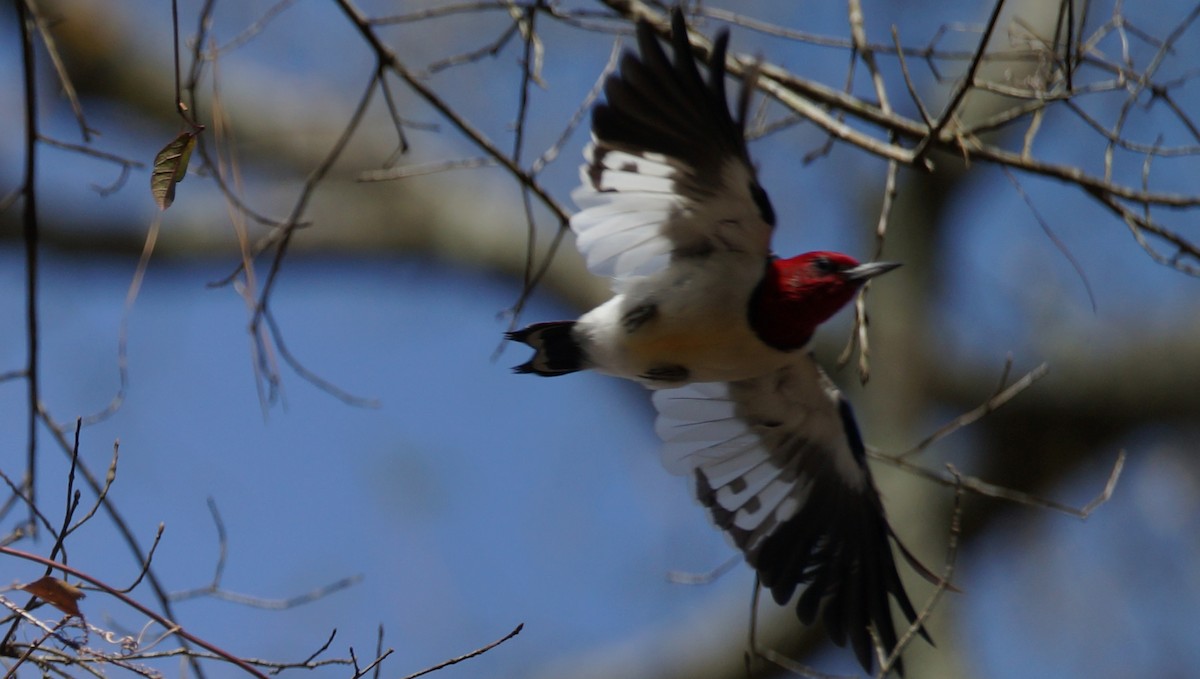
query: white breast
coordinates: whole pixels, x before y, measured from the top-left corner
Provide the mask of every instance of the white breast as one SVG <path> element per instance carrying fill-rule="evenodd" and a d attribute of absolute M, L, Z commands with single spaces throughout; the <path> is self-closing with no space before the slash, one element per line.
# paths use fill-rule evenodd
<path fill-rule="evenodd" d="M 631 283 L 624 292 L 582 317 L 575 328 L 591 364 L 597 371 L 640 381 L 650 387 L 676 386 L 684 382 L 733 381 L 761 375 L 785 364 L 790 354 L 766 346 L 751 329 L 748 320 L 748 302 L 764 271 L 763 259 L 757 256 L 723 251 L 704 257 L 678 259 L 660 273 Z M 685 380 L 646 379 L 658 369 L 677 366 L 686 370 Z M 640 308 L 645 319 L 638 323 L 630 322 Z"/>

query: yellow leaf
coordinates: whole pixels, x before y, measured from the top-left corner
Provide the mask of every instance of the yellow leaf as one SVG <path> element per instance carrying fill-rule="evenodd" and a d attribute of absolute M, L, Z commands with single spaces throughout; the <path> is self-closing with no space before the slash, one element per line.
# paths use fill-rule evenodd
<path fill-rule="evenodd" d="M 155 156 L 151 178 L 151 192 L 160 210 L 166 210 L 174 200 L 176 184 L 182 181 L 186 174 L 190 157 L 196 143 L 196 133 L 186 130 L 168 144 Z"/>
<path fill-rule="evenodd" d="M 82 614 L 78 608 L 77 601 L 85 597 L 84 593 L 78 588 L 62 580 L 49 576 L 45 576 L 35 581 L 24 585 L 19 585 L 18 588 L 40 598 L 66 614 L 82 618 Z"/>

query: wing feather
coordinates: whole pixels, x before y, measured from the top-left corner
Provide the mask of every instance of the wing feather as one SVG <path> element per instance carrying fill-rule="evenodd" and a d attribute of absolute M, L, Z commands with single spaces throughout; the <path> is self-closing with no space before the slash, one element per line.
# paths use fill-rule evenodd
<path fill-rule="evenodd" d="M 652 399 L 660 415 L 655 429 L 664 441 L 664 465 L 673 473 L 692 476 L 697 497 L 716 522 L 759 574 L 761 583 L 781 605 L 795 598 L 796 615 L 807 625 L 821 617 L 833 641 L 844 646 L 848 641 L 868 673 L 874 661 L 870 627 L 889 651 L 898 640 L 888 597 L 895 599 L 905 618 L 912 622 L 917 616 L 896 571 L 890 540 L 894 538 L 866 461 L 862 442 L 848 404 L 808 354 L 800 356 L 796 362 L 765 376 L 726 384 L 695 384 L 656 391 Z"/>
<path fill-rule="evenodd" d="M 672 257 L 704 255 L 722 250 L 767 255 L 775 216 L 751 164 L 744 136 L 745 103 L 750 92 L 742 92 L 736 121 L 731 115 L 725 93 L 725 63 L 728 33 L 723 31 L 714 42 L 708 65 L 708 82 L 700 77 L 681 11 L 672 15 L 672 62 L 648 23 L 638 23 L 639 56 L 628 52 L 621 59 L 619 72 L 605 82 L 605 101 L 593 110 L 592 141 L 585 151 L 586 162 L 580 169 L 581 184 L 571 195 L 581 210 L 570 221 L 590 271 L 617 280 L 651 274 L 669 265 Z M 753 77 L 743 87 L 753 89 Z"/>

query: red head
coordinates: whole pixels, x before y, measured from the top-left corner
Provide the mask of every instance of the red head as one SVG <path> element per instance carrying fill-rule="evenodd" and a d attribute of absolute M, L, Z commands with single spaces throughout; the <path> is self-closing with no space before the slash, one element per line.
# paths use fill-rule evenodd
<path fill-rule="evenodd" d="M 749 322 L 761 339 L 769 345 L 784 350 L 799 348 L 808 342 L 816 328 L 848 303 L 867 280 L 898 267 L 899 263 L 881 262 L 862 264 L 848 255 L 832 252 L 816 251 L 785 259 L 771 259 L 763 280 L 751 298 Z"/>

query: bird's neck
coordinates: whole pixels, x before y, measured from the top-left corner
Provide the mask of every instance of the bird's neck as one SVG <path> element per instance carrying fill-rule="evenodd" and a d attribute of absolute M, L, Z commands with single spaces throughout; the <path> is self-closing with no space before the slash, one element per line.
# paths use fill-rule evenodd
<path fill-rule="evenodd" d="M 792 351 L 803 347 L 808 343 L 818 326 L 830 317 L 843 305 L 845 301 L 831 299 L 819 289 L 807 284 L 805 280 L 796 273 L 781 265 L 785 260 L 772 259 L 767 262 L 762 280 L 751 295 L 748 313 L 750 326 L 758 337 L 767 345 L 782 351 Z"/>

